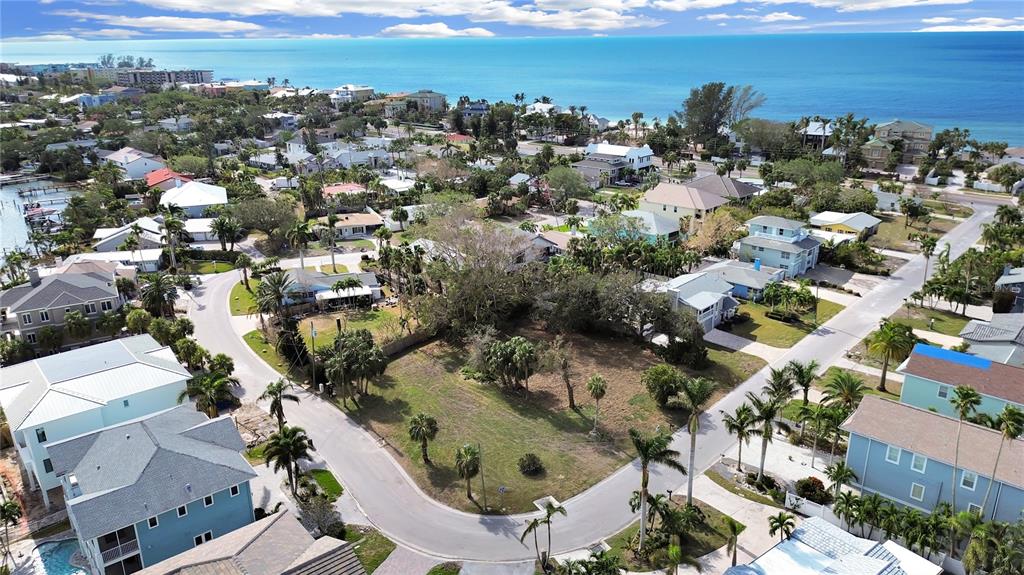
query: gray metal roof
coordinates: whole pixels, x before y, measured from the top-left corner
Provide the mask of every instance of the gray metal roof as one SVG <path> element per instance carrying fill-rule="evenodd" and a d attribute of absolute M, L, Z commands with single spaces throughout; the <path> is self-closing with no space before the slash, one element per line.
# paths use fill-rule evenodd
<path fill-rule="evenodd" d="M 1011 342 L 1024 346 L 1024 314 L 1018 313 L 996 313 L 989 322 L 977 320 L 971 320 L 958 335 L 969 341 L 990 342 Z"/>
<path fill-rule="evenodd" d="M 1024 284 L 1024 267 L 1012 268 L 1001 275 L 1001 277 L 996 280 L 995 285 L 999 286 L 1003 285 L 1020 284 Z"/>
<path fill-rule="evenodd" d="M 726 198 L 730 198 L 745 199 L 753 196 L 760 190 L 756 186 L 730 178 L 714 174 L 710 174 L 705 176 L 688 181 L 685 185 Z"/>
<path fill-rule="evenodd" d="M 762 215 L 747 220 L 746 225 L 754 224 L 767 226 L 776 228 L 791 229 L 799 229 L 808 225 L 804 222 L 776 216 Z"/>
<path fill-rule="evenodd" d="M 92 274 L 57 274 L 40 278 L 39 285 L 23 284 L 0 293 L 0 307 L 7 307 L 11 315 L 20 312 L 80 304 L 106 298 L 115 298 L 119 296 L 113 277 L 102 278 Z"/>
<path fill-rule="evenodd" d="M 793 243 L 785 241 L 766 238 L 758 236 L 748 236 L 740 239 L 741 244 L 763 247 L 780 251 L 791 253 L 801 253 L 812 249 L 820 244 L 820 241 L 812 237 L 808 237 Z"/>
<path fill-rule="evenodd" d="M 773 276 L 783 270 L 767 266 L 763 266 L 761 270 L 755 270 L 753 263 L 734 260 L 725 260 L 707 267 L 703 271 L 714 274 L 731 284 L 745 286 L 751 288 L 762 289 L 777 278 Z"/>
<path fill-rule="evenodd" d="M 67 503 L 69 511 L 74 515 L 80 538 L 88 540 L 138 522 L 251 479 L 257 475 L 240 453 L 246 446 L 228 416 L 212 420 L 188 403 L 149 416 L 47 445 L 56 475 L 75 475 L 80 491 L 72 494 Z"/>
<path fill-rule="evenodd" d="M 338 281 L 348 278 L 357 278 L 364 286 L 371 287 L 380 286 L 375 274 L 371 272 L 349 272 L 337 274 L 332 274 L 316 271 L 295 268 L 284 271 L 288 276 L 296 285 L 296 289 L 301 285 L 307 285 L 324 286 L 328 288 Z"/>

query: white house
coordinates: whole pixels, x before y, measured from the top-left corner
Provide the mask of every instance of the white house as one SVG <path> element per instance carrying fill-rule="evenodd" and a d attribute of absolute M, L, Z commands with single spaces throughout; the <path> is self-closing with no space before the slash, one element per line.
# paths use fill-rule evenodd
<path fill-rule="evenodd" d="M 534 103 L 527 105 L 525 109 L 525 115 L 533 114 L 550 115 L 554 115 L 562 113 L 562 108 L 554 103 L 533 102 Z"/>
<path fill-rule="evenodd" d="M 713 273 L 698 272 L 679 276 L 666 282 L 656 291 L 664 291 L 669 295 L 673 308 L 686 307 L 692 311 L 705 332 L 712 330 L 721 322 L 732 317 L 740 303 L 731 296 L 733 285 Z"/>
<path fill-rule="evenodd" d="M 374 88 L 370 86 L 350 84 L 345 84 L 335 88 L 330 92 L 329 96 L 332 103 L 335 107 L 345 104 L 360 102 L 364 102 L 372 98 L 374 94 Z"/>
<path fill-rule="evenodd" d="M 263 113 L 262 118 L 278 123 L 282 129 L 289 130 L 293 130 L 297 129 L 299 120 L 301 119 L 301 115 L 284 112 L 276 111 L 264 114 Z"/>
<path fill-rule="evenodd" d="M 650 167 L 652 164 L 654 153 L 652 149 L 646 144 L 642 147 L 638 147 L 609 144 L 606 140 L 600 143 L 594 143 L 588 144 L 585 150 L 585 156 L 589 158 L 593 155 L 620 158 L 626 161 L 627 166 L 637 171 Z"/>
<path fill-rule="evenodd" d="M 193 122 L 190 117 L 186 115 L 175 117 L 171 117 L 162 119 L 157 122 L 159 127 L 171 132 L 180 133 L 190 132 L 193 126 Z"/>
<path fill-rule="evenodd" d="M 93 241 L 93 249 L 97 252 L 108 252 L 121 251 L 124 243 L 132 234 L 136 233 L 138 244 L 136 250 L 140 249 L 161 248 L 163 244 L 163 233 L 161 221 L 148 217 L 142 217 L 132 222 L 117 228 L 99 228 L 94 232 Z"/>
<path fill-rule="evenodd" d="M 49 491 L 60 485 L 46 449 L 48 443 L 73 437 L 174 407 L 191 374 L 177 360 L 169 347 L 160 346 L 149 334 L 111 341 L 33 360 L 0 369 L 0 403 L 6 415 L 20 460 L 28 476 L 31 490 L 41 489 L 44 501 L 49 508 Z"/>
<path fill-rule="evenodd" d="M 124 266 L 131 266 L 143 273 L 149 273 L 159 271 L 160 262 L 163 252 L 163 248 L 151 248 L 149 249 L 138 249 L 130 251 L 90 252 L 70 255 L 64 261 L 68 264 L 73 264 L 85 262 L 108 262 L 117 263 Z"/>
<path fill-rule="evenodd" d="M 184 209 L 186 215 L 190 218 L 202 217 L 207 208 L 227 204 L 227 190 L 223 187 L 195 181 L 191 181 L 168 191 L 161 195 L 160 206 L 176 205 Z"/>
<path fill-rule="evenodd" d="M 107 155 L 101 160 L 105 163 L 115 164 L 124 174 L 124 180 L 136 180 L 141 179 L 147 174 L 152 171 L 164 168 L 165 164 L 152 154 L 129 147 L 125 147 Z"/>

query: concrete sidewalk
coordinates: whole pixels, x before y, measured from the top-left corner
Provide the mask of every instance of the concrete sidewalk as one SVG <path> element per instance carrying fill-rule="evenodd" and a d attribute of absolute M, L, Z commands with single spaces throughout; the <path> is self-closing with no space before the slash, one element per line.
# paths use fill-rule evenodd
<path fill-rule="evenodd" d="M 963 342 L 962 338 L 948 335 L 937 332 L 919 329 L 913 329 L 913 332 L 916 336 L 926 340 L 934 344 L 938 344 L 947 349 L 958 346 Z"/>
<path fill-rule="evenodd" d="M 882 373 L 881 369 L 857 363 L 845 357 L 841 357 L 835 361 L 834 366 L 854 371 L 880 378 Z M 902 374 L 890 369 L 887 374 L 887 381 L 899 382 L 901 385 L 904 379 Z"/>
<path fill-rule="evenodd" d="M 705 341 L 736 351 L 740 351 L 760 358 L 769 363 L 774 363 L 785 354 L 787 350 L 752 341 L 734 334 L 717 329 L 714 329 L 704 335 Z"/>
<path fill-rule="evenodd" d="M 399 545 L 392 552 L 385 561 L 374 570 L 374 575 L 424 575 L 437 565 L 444 561 L 422 554 Z"/>

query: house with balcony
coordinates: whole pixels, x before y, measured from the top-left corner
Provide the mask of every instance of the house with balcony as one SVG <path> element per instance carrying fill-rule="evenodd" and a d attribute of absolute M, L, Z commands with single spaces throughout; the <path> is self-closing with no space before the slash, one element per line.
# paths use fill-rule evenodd
<path fill-rule="evenodd" d="M 1024 368 L 1009 365 L 983 357 L 940 348 L 925 344 L 916 344 L 909 358 L 896 370 L 904 376 L 904 382 L 901 388 L 900 402 L 911 405 L 953 418 L 958 417 L 950 401 L 957 386 L 967 386 L 976 390 L 981 396 L 982 400 L 976 411 L 996 417 L 1008 403 L 1024 411 Z"/>
<path fill-rule="evenodd" d="M 176 358 L 169 347 L 161 346 L 148 334 L 114 340 L 41 358 L 0 369 L 0 405 L 5 413 L 20 461 L 29 479 L 29 489 L 41 491 L 44 502 L 49 508 L 51 491 L 61 486 L 48 451 L 49 444 L 174 407 L 191 374 Z"/>
<path fill-rule="evenodd" d="M 639 209 L 675 219 L 689 218 L 689 226 L 681 226 L 681 233 L 688 234 L 696 231 L 704 217 L 713 212 L 718 208 L 728 203 L 728 200 L 718 195 L 683 184 L 663 181 L 645 192 L 639 203 Z"/>
<path fill-rule="evenodd" d="M 933 136 L 933 126 L 914 121 L 896 119 L 891 121 L 879 124 L 875 127 L 874 138 L 889 143 L 901 139 L 903 143 L 903 154 L 901 162 L 907 164 L 916 162 L 927 154 Z"/>
<path fill-rule="evenodd" d="M 894 148 L 894 145 L 885 140 L 875 137 L 873 137 L 860 147 L 860 151 L 868 169 L 880 171 L 885 171 L 890 154 Z"/>
<path fill-rule="evenodd" d="M 1006 265 L 1002 274 L 995 282 L 995 289 L 1008 291 L 1014 294 L 1014 301 L 1010 311 L 1014 313 L 1020 313 L 1024 312 L 1024 267 L 1014 268 L 1008 265 Z"/>
<path fill-rule="evenodd" d="M 622 157 L 593 154 L 588 157 L 572 164 L 571 167 L 580 174 L 591 188 L 595 190 L 612 182 L 619 180 L 621 171 L 629 165 Z"/>
<path fill-rule="evenodd" d="M 21 339 L 32 345 L 38 344 L 38 331 L 45 327 L 63 328 L 65 315 L 73 311 L 79 311 L 89 320 L 96 320 L 104 313 L 119 310 L 124 302 L 117 288 L 115 274 L 94 270 L 84 273 L 66 273 L 41 276 L 38 269 L 33 268 L 28 271 L 29 281 L 0 292 L 0 337 Z"/>
<path fill-rule="evenodd" d="M 422 89 L 405 95 L 404 99 L 408 102 L 414 104 L 419 111 L 428 112 L 444 112 L 447 108 L 446 95 L 427 89 Z"/>
<path fill-rule="evenodd" d="M 636 172 L 640 172 L 648 169 L 653 166 L 654 151 L 647 145 L 640 147 L 610 144 L 606 141 L 599 143 L 594 143 L 588 144 L 584 151 L 584 156 L 588 158 L 595 156 L 618 158 L 624 160 L 624 166 L 630 168 Z"/>
<path fill-rule="evenodd" d="M 734 249 L 739 259 L 744 262 L 753 262 L 760 259 L 761 264 L 783 270 L 787 278 L 798 276 L 817 265 L 821 242 L 810 235 L 803 222 L 775 216 L 758 216 L 746 221 L 749 235 L 736 242 Z"/>
<path fill-rule="evenodd" d="M 972 320 L 963 328 L 959 335 L 969 346 L 969 353 L 998 362 L 1018 367 L 1024 367 L 1024 313 L 994 313 L 990 321 Z"/>
<path fill-rule="evenodd" d="M 49 444 L 52 466 L 62 485 L 68 515 L 83 554 L 95 573 L 126 575 L 190 550 L 211 544 L 219 538 L 255 521 L 249 481 L 257 475 L 241 453 L 246 447 L 230 416 L 211 419 L 188 403 Z"/>
<path fill-rule="evenodd" d="M 686 308 L 692 312 L 705 332 L 709 332 L 723 321 L 730 319 L 734 316 L 740 303 L 732 297 L 732 285 L 713 273 L 699 272 L 682 275 L 662 283 L 647 283 L 643 288 L 668 294 L 673 309 Z"/>
<path fill-rule="evenodd" d="M 752 262 L 743 262 L 736 260 L 724 260 L 713 264 L 700 271 L 712 274 L 729 283 L 732 287 L 732 295 L 736 297 L 756 301 L 761 301 L 765 287 L 771 283 L 785 280 L 785 274 L 783 270 L 762 265 L 760 261 L 756 259 Z"/>

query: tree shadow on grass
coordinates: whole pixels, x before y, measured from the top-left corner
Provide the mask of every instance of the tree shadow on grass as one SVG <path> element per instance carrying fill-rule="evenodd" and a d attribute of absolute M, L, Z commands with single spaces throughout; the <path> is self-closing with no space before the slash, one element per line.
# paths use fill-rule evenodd
<path fill-rule="evenodd" d="M 411 407 L 406 400 L 399 398 L 388 399 L 377 395 L 369 395 L 359 398 L 359 408 L 347 410 L 350 415 L 362 423 L 396 423 L 404 421 L 411 416 Z"/>

